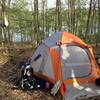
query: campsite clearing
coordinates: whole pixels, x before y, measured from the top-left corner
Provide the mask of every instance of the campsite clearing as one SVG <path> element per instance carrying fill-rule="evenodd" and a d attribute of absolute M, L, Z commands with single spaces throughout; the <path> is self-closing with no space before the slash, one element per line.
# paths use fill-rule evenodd
<path fill-rule="evenodd" d="M 56 33 L 46 38 L 38 47 L 35 52 L 32 56 L 31 63 L 30 63 L 32 68 L 34 69 L 34 74 L 39 77 L 54 84 L 55 84 L 60 80 L 62 81 L 60 87 L 60 91 L 65 100 L 72 100 L 76 98 L 77 97 L 87 95 L 85 96 L 90 97 L 100 95 L 100 88 L 97 87 L 100 86 L 99 80 L 97 83 L 97 81 L 100 76 L 100 69 L 96 62 L 94 53 L 92 47 L 84 42 L 83 41 L 83 40 L 71 33 L 67 32 L 56 32 Z M 99 65 L 99 61 L 98 59 L 98 63 Z M 59 87 L 59 84 L 58 85 Z"/>
<path fill-rule="evenodd" d="M 13 51 L 12 54 L 13 56 L 9 59 L 7 55 L 6 53 L 6 55 L 2 53 L 0 53 L 0 61 L 3 63 L 0 63 L 1 64 L 0 67 L 0 100 L 25 100 L 29 99 L 27 100 L 47 100 L 48 97 L 48 100 L 62 100 L 61 96 L 59 94 L 56 98 L 49 95 L 49 93 L 43 92 L 39 90 L 31 91 L 23 91 L 19 89 L 16 86 L 15 88 L 15 83 L 17 82 L 15 82 L 17 78 L 15 77 L 18 77 L 18 73 L 20 70 L 18 67 L 19 63 L 26 57 L 30 57 L 32 55 L 33 51 L 32 49 L 25 49 L 18 51 L 19 50 L 14 51 L 17 53 L 13 55 Z M 87 99 L 85 100 L 99 100 L 100 96 L 96 97 Z M 97 49 L 95 48 L 97 50 L 98 50 L 99 53 L 100 49 L 100 45 Z M 4 60 L 4 61 L 2 60 L 3 58 Z M 4 59 L 5 58 L 7 59 Z"/>
<path fill-rule="evenodd" d="M 26 59 L 30 58 L 31 54 L 32 56 L 33 50 L 31 49 L 24 49 L 22 50 L 18 51 L 20 50 L 13 51 L 17 53 L 15 54 L 14 52 L 14 55 L 12 51 L 11 56 L 12 57 L 8 58 L 7 54 L 0 53 L 0 62 L 2 62 L 0 66 L 0 100 L 47 100 L 48 97 L 48 100 L 61 100 L 61 96 L 59 95 L 56 97 L 50 96 L 49 92 L 42 91 L 38 90 L 30 91 L 23 91 L 19 89 L 17 89 L 19 88 L 15 86 L 16 82 L 19 77 L 20 68 L 19 67 L 20 62 Z M 4 59 L 5 58 L 7 59 Z"/>

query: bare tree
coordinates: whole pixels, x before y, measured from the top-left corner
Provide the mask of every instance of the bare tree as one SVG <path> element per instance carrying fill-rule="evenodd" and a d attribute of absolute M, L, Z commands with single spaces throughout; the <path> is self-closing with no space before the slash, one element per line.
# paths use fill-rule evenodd
<path fill-rule="evenodd" d="M 61 31 L 61 0 L 56 0 L 56 10 L 55 23 L 55 31 L 58 31 L 56 30 Z"/>
<path fill-rule="evenodd" d="M 98 46 L 98 41 L 100 44 L 100 38 L 99 40 L 100 32 L 100 0 L 98 0 L 98 33 L 96 37 L 96 46 Z"/>
<path fill-rule="evenodd" d="M 32 5 L 34 5 L 34 9 L 33 14 L 34 18 L 33 21 L 34 19 L 33 25 L 34 23 L 34 39 L 36 40 L 32 40 L 35 42 L 36 46 L 38 45 L 38 40 L 39 28 L 39 15 L 38 4 L 38 0 L 34 0 L 34 4 Z"/>
<path fill-rule="evenodd" d="M 86 26 L 85 39 L 87 40 L 88 39 L 88 35 L 90 27 L 90 19 L 92 10 L 92 6 L 93 0 L 90 0 L 90 4 L 88 14 Z"/>
<path fill-rule="evenodd" d="M 69 19 L 68 24 L 68 31 L 74 33 L 75 29 L 75 0 L 68 0 L 68 21 Z"/>
<path fill-rule="evenodd" d="M 50 33 L 49 32 L 48 19 L 48 9 L 47 4 L 47 0 L 46 1 L 46 6 L 45 10 L 46 8 L 45 16 L 45 20 L 46 20 L 45 24 L 46 30 L 46 34 Z"/>
<path fill-rule="evenodd" d="M 6 6 L 6 4 L 5 6 L 6 0 L 1 0 L 1 7 L 2 15 L 1 13 L 2 22 L 0 23 L 2 23 L 1 27 L 2 25 L 1 29 L 2 27 L 2 35 L 3 41 L 7 42 L 6 30 L 5 29 L 4 19 Z"/>
<path fill-rule="evenodd" d="M 8 32 L 8 42 L 10 43 L 11 42 L 11 38 L 9 37 L 12 37 L 10 31 L 10 19 L 8 14 L 8 22 L 9 24 L 7 28 Z M 11 0 L 8 0 L 8 4 L 7 5 L 9 9 L 10 7 Z"/>
<path fill-rule="evenodd" d="M 42 0 L 42 31 L 44 35 L 45 27 L 45 10 L 46 4 L 46 0 Z"/>

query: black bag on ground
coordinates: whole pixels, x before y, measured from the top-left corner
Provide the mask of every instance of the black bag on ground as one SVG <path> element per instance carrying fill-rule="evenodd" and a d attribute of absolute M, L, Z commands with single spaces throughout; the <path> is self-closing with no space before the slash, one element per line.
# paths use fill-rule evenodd
<path fill-rule="evenodd" d="M 100 86 L 100 78 L 97 78 L 96 81 L 96 85 L 99 86 Z"/>
<path fill-rule="evenodd" d="M 31 68 L 29 64 L 26 64 L 22 66 L 21 71 L 22 75 L 21 76 L 21 82 L 20 87 L 25 90 L 29 90 L 37 88 L 36 87 L 36 81 L 34 76 L 33 78 L 33 68 Z"/>

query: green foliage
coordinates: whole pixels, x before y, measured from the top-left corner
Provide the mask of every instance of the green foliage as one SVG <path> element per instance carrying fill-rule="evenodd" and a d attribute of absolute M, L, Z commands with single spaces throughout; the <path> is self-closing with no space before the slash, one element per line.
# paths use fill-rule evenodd
<path fill-rule="evenodd" d="M 18 9 L 24 11 L 22 10 L 27 10 L 28 2 L 28 0 L 13 0 L 13 5 L 14 3 L 13 8 Z"/>
<path fill-rule="evenodd" d="M 24 35 L 30 34 L 28 35 L 32 34 L 32 19 L 33 15 L 32 17 L 32 12 L 27 9 L 28 4 L 28 0 L 16 0 L 18 1 L 14 0 L 13 2 L 13 6 L 10 8 L 6 10 L 6 14 L 9 16 L 9 20 L 10 26 L 9 24 L 11 31 L 12 29 L 13 33 L 16 33 L 16 35 L 20 33 Z"/>
<path fill-rule="evenodd" d="M 40 41 L 44 38 L 45 35 L 43 35 L 49 33 L 45 31 L 47 27 L 48 31 L 50 31 L 50 29 L 54 30 L 55 24 L 55 19 L 56 9 L 55 7 L 51 8 L 48 9 L 46 13 L 46 8 L 45 11 L 45 22 L 44 20 L 45 33 L 43 33 L 41 28 L 42 28 L 43 20 L 43 16 L 42 7 L 39 3 L 39 33 L 33 33 L 34 23 L 34 12 L 32 12 L 29 8 L 28 9 L 30 0 L 12 0 L 11 5 L 13 6 L 9 7 L 8 8 L 7 6 L 5 11 L 8 18 L 9 15 L 9 21 L 10 25 L 9 23 L 10 28 L 12 31 L 12 32 L 17 34 L 21 33 L 23 35 L 33 37 L 33 34 L 39 42 Z M 88 8 L 89 10 L 88 5 L 87 7 L 89 1 L 87 0 L 75 0 L 75 31 L 78 36 L 83 39 L 84 39 L 85 30 L 86 30 L 87 17 L 88 13 Z M 63 31 L 67 30 L 68 29 L 64 29 L 69 27 L 68 24 L 68 0 L 64 0 L 66 1 L 66 4 L 64 5 L 62 5 L 61 14 L 62 27 L 64 26 L 66 28 L 62 28 L 62 32 Z M 89 38 L 87 42 L 90 43 L 92 43 L 97 40 L 96 39 L 98 36 L 94 33 L 89 32 L 89 33 L 85 33 L 87 34 L 89 35 Z M 95 29 L 95 27 L 96 27 L 100 16 L 98 14 L 98 10 L 96 10 L 95 18 L 95 22 L 96 24 L 91 25 L 90 29 L 88 30 Z M 0 9 L 0 24 L 1 22 L 1 15 L 2 11 Z M 0 38 L 2 36 L 1 32 L 1 28 L 0 31 L 0 36 L 1 34 Z"/>

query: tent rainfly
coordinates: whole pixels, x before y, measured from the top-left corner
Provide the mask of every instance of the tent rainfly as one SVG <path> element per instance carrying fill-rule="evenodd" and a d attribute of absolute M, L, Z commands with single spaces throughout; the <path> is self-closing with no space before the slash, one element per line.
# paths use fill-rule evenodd
<path fill-rule="evenodd" d="M 62 85 L 60 89 L 62 95 L 64 96 L 65 100 L 72 100 L 78 97 L 88 97 L 93 96 L 100 95 L 100 88 L 97 88 L 99 87 L 95 85 L 95 82 L 96 78 L 100 77 L 100 70 L 97 64 L 96 63 L 94 55 L 92 49 L 93 48 L 82 41 L 82 40 L 70 33 L 64 32 L 58 32 L 53 35 L 45 39 L 37 49 L 35 53 L 33 54 L 31 62 L 31 66 L 34 70 L 34 74 L 39 77 L 42 78 L 44 78 L 54 84 L 58 81 L 60 80 L 62 81 Z"/>

